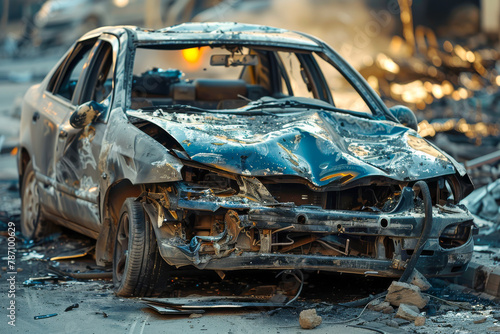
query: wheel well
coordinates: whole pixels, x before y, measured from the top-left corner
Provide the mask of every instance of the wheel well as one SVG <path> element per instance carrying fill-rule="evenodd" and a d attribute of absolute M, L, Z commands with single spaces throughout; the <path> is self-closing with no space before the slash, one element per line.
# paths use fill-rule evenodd
<path fill-rule="evenodd" d="M 130 197 L 138 197 L 141 193 L 141 187 L 138 185 L 133 185 L 127 178 L 116 182 L 109 187 L 105 196 L 103 206 L 103 213 L 102 226 L 96 245 L 96 261 L 98 265 L 103 266 L 112 262 L 115 238 L 114 238 L 121 208 L 126 199 Z"/>
<path fill-rule="evenodd" d="M 118 224 L 119 214 L 122 206 L 126 199 L 130 197 L 138 197 L 141 193 L 141 187 L 138 185 L 133 185 L 130 181 L 126 179 L 127 180 L 121 180 L 113 184 L 108 190 L 106 195 L 104 204 L 105 208 L 105 218 L 110 218 L 114 225 Z"/>

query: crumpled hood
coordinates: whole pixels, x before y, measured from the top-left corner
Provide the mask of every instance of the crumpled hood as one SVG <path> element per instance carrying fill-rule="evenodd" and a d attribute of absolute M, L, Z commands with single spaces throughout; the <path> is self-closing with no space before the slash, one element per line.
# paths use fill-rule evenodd
<path fill-rule="evenodd" d="M 194 161 L 238 174 L 252 176 L 265 176 L 278 175 L 299 176 L 318 186 L 332 185 L 343 186 L 365 177 L 384 177 L 399 181 L 410 181 L 431 178 L 441 175 L 453 174 L 457 171 L 450 159 L 423 139 L 413 130 L 391 122 L 367 119 L 340 113 L 317 110 L 307 110 L 301 112 L 273 115 L 269 114 L 248 116 L 232 114 L 198 113 L 172 113 L 129 111 L 129 115 L 152 122 L 162 128 L 178 141 L 189 157 Z"/>

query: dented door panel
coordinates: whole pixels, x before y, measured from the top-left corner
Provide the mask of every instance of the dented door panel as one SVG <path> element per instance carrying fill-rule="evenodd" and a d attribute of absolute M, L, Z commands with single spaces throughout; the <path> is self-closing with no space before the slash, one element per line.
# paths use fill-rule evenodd
<path fill-rule="evenodd" d="M 33 147 L 34 151 L 33 156 L 33 162 L 37 177 L 41 184 L 39 188 L 41 194 L 40 198 L 46 210 L 54 213 L 58 213 L 60 209 L 58 200 L 59 188 L 56 181 L 56 176 L 57 170 L 55 166 L 55 161 L 58 154 L 58 139 L 61 131 L 60 126 L 68 116 L 74 108 L 69 102 L 46 91 L 38 101 L 40 108 L 46 112 L 40 112 L 40 120 L 32 122 L 33 131 L 32 132 Z"/>
<path fill-rule="evenodd" d="M 61 187 L 60 205 L 62 218 L 75 222 L 97 232 L 100 224 L 99 203 L 99 188 L 100 174 L 98 170 L 98 159 L 101 149 L 102 135 L 107 124 L 97 123 L 88 126 L 83 129 L 73 129 L 66 120 L 66 126 L 64 130 L 61 130 L 62 135 L 59 139 L 60 143 L 56 157 L 56 181 Z M 70 189 L 70 191 L 64 191 L 64 189 Z"/>

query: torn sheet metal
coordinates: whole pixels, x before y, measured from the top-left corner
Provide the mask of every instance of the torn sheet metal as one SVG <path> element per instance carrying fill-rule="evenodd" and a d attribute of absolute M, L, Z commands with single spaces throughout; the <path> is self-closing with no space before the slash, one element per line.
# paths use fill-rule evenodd
<path fill-rule="evenodd" d="M 481 188 L 477 189 L 462 201 L 462 204 L 466 205 L 471 212 L 479 216 L 483 219 L 490 221 L 496 224 L 500 224 L 500 179 L 492 183 Z"/>
<path fill-rule="evenodd" d="M 148 303 L 147 306 L 152 309 L 156 311 L 158 313 L 164 315 L 182 315 L 197 314 L 201 314 L 205 313 L 205 311 L 201 309 L 195 309 L 181 310 L 177 309 Z"/>
<path fill-rule="evenodd" d="M 219 297 L 174 298 L 143 298 L 144 301 L 163 305 L 169 308 L 184 310 L 220 309 L 233 308 L 265 308 L 288 307 L 284 304 L 265 301 L 261 299 L 246 297 L 224 297 Z"/>
<path fill-rule="evenodd" d="M 95 246 L 91 246 L 80 249 L 71 250 L 60 253 L 56 256 L 50 258 L 51 261 L 55 261 L 71 259 L 82 257 L 86 256 L 88 254 L 95 249 Z"/>
<path fill-rule="evenodd" d="M 500 231 L 500 180 L 497 180 L 492 183 L 475 190 L 461 202 L 464 205 L 468 207 L 468 208 L 474 216 L 474 220 L 479 229 L 479 235 L 490 235 Z"/>

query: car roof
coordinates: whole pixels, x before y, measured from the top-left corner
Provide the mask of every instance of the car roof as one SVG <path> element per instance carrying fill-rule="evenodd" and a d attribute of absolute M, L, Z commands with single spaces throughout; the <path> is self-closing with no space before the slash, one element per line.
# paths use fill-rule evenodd
<path fill-rule="evenodd" d="M 237 43 L 289 47 L 312 50 L 318 50 L 322 49 L 322 43 L 314 38 L 302 33 L 291 31 L 284 29 L 260 25 L 231 22 L 212 22 L 208 23 L 184 23 L 177 25 L 156 30 L 150 30 L 133 26 L 116 26 L 99 28 L 88 33 L 84 37 L 97 34 L 107 33 L 118 34 L 124 30 L 128 31 L 138 45 L 151 44 L 155 45 L 162 44 L 198 44 L 202 43 L 217 44 Z"/>

